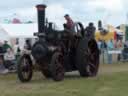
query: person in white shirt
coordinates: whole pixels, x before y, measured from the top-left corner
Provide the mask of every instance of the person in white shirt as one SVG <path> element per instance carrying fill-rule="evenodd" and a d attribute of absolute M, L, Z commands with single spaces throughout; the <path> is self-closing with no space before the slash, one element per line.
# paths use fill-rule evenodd
<path fill-rule="evenodd" d="M 10 48 L 8 48 L 7 51 L 4 56 L 4 60 L 15 60 L 15 56 L 13 50 Z"/>
<path fill-rule="evenodd" d="M 15 54 L 15 58 L 17 61 L 19 57 L 21 52 L 21 48 L 20 48 L 19 44 L 15 44 L 13 48 L 14 54 Z"/>
<path fill-rule="evenodd" d="M 8 48 L 6 53 L 4 54 L 4 58 L 5 64 L 4 64 L 7 69 L 8 67 L 9 71 L 11 67 L 12 69 L 12 66 L 16 65 L 15 60 L 15 55 L 12 49 L 10 48 Z"/>

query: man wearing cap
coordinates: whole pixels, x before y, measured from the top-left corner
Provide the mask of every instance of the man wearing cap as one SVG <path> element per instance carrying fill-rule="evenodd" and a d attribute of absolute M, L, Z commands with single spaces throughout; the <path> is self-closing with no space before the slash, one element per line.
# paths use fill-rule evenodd
<path fill-rule="evenodd" d="M 66 24 L 64 24 L 64 28 L 68 29 L 69 30 L 74 32 L 75 31 L 74 26 L 75 28 L 75 24 L 71 18 L 67 13 L 64 17 L 66 21 Z"/>
<path fill-rule="evenodd" d="M 87 26 L 85 30 L 86 32 L 87 37 L 91 39 L 94 39 L 95 37 L 95 33 L 96 29 L 93 23 L 91 21 L 88 26 Z"/>

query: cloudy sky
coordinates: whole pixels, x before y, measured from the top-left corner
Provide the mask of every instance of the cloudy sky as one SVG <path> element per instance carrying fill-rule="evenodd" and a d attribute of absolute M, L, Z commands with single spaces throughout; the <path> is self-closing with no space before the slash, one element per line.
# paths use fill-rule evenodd
<path fill-rule="evenodd" d="M 63 17 L 66 13 L 70 14 L 74 21 L 81 21 L 86 24 L 91 21 L 96 23 L 97 21 L 101 19 L 106 24 L 111 24 L 115 26 L 120 25 L 118 24 L 126 23 L 126 18 L 128 11 L 127 4 L 128 6 L 128 0 L 2 0 L 0 4 L 0 20 L 2 20 L 6 18 L 11 18 L 16 16 L 19 18 L 24 19 L 37 21 L 37 15 L 35 5 L 38 4 L 43 3 L 47 4 L 47 9 L 46 13 L 49 20 L 50 21 L 56 22 L 58 26 L 62 26 L 62 25 L 65 21 Z"/>

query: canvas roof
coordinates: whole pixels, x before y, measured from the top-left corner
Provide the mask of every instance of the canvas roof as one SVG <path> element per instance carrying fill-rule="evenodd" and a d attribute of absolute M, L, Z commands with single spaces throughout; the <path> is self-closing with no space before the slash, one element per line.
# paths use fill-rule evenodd
<path fill-rule="evenodd" d="M 35 37 L 33 35 L 36 31 L 37 33 L 38 28 L 37 30 L 38 27 L 36 23 L 32 23 L 34 24 L 0 24 L 1 28 L 2 29 L 11 37 L 18 37 L 16 38 L 21 37 L 26 38 Z"/>
<path fill-rule="evenodd" d="M 0 42 L 1 42 L 5 40 L 9 40 L 9 35 L 0 25 Z"/>

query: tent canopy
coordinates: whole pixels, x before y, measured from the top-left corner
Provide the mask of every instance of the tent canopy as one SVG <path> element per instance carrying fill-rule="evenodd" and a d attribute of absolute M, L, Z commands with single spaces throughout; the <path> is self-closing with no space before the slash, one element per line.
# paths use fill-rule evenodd
<path fill-rule="evenodd" d="M 0 42 L 4 41 L 5 40 L 9 40 L 9 35 L 1 26 L 0 29 Z"/>
<path fill-rule="evenodd" d="M 35 37 L 32 35 L 36 32 L 38 32 L 38 29 L 36 28 L 38 28 L 36 23 L 32 24 L 0 24 L 1 28 L 7 32 L 7 33 L 10 37 L 14 37 L 18 38 L 19 37 L 28 38 Z"/>

